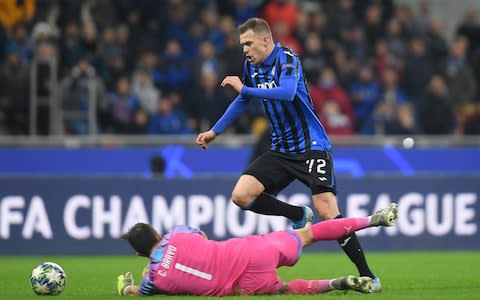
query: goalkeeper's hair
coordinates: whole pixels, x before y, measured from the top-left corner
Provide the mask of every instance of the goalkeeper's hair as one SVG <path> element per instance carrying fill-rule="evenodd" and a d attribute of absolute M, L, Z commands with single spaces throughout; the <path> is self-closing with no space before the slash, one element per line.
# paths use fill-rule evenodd
<path fill-rule="evenodd" d="M 130 244 L 140 256 L 149 257 L 152 249 L 155 244 L 159 241 L 158 237 L 158 233 L 156 231 L 151 225 L 143 223 L 136 223 L 128 232 L 121 236 L 121 238 L 127 240 Z"/>

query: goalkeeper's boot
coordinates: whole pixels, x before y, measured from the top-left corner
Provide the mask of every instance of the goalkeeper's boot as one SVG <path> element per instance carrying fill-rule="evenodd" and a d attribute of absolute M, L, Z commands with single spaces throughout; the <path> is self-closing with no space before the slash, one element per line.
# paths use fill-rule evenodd
<path fill-rule="evenodd" d="M 307 206 L 303 206 L 303 210 L 304 214 L 302 218 L 299 220 L 292 223 L 293 230 L 294 229 L 298 229 L 308 227 L 312 224 L 313 216 L 313 212 L 311 208 Z"/>
<path fill-rule="evenodd" d="M 351 275 L 334 279 L 330 283 L 333 288 L 337 290 L 354 290 L 363 293 L 372 293 L 372 279 L 369 277 L 356 277 Z"/>
<path fill-rule="evenodd" d="M 385 226 L 389 227 L 394 225 L 395 221 L 398 217 L 398 204 L 392 202 L 389 206 L 383 209 L 379 210 L 372 215 L 370 219 L 370 226 Z"/>

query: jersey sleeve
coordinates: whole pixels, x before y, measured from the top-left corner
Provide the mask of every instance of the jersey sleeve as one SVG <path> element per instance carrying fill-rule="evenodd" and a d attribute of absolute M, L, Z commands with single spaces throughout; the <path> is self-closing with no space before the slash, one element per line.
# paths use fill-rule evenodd
<path fill-rule="evenodd" d="M 151 281 L 150 278 L 150 276 L 146 276 L 146 277 L 142 282 L 140 286 L 140 293 L 143 295 L 151 295 L 160 294 L 160 291 L 157 289 L 155 287 Z"/>
<path fill-rule="evenodd" d="M 235 99 L 229 106 L 225 112 L 219 120 L 215 124 L 211 129 L 217 134 L 221 133 L 245 111 L 248 106 L 248 102 L 245 98 L 240 95 L 238 95 Z"/>
<path fill-rule="evenodd" d="M 284 48 L 280 53 L 277 59 L 276 66 L 280 73 L 279 80 L 282 85 L 282 80 L 291 79 L 298 81 L 300 76 L 300 61 L 297 55 L 293 53 L 290 49 Z"/>

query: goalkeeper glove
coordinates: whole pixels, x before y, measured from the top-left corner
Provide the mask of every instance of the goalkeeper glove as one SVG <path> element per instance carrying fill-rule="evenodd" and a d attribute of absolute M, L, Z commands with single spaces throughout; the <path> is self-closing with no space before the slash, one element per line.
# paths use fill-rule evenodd
<path fill-rule="evenodd" d="M 118 276 L 117 281 L 117 291 L 118 295 L 125 295 L 125 291 L 127 287 L 132 286 L 134 283 L 133 277 L 131 273 L 129 272 L 126 273 Z"/>
<path fill-rule="evenodd" d="M 146 274 L 147 275 L 149 271 L 149 264 L 147 264 L 144 268 L 142 272 L 142 278 L 145 278 Z"/>

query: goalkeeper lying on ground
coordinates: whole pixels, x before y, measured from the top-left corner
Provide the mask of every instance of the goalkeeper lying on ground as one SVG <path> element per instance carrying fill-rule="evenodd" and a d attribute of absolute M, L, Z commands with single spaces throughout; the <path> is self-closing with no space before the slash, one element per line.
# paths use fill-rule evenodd
<path fill-rule="evenodd" d="M 138 255 L 149 258 L 150 262 L 149 268 L 140 286 L 135 286 L 130 272 L 118 277 L 117 292 L 121 295 L 157 294 L 178 295 L 224 296 L 233 295 L 290 294 L 317 294 L 335 290 L 353 290 L 365 293 L 371 292 L 372 285 L 371 278 L 349 276 L 328 280 L 310 280 L 296 279 L 286 284 L 276 273 L 276 269 L 282 266 L 294 266 L 302 252 L 302 248 L 320 240 L 336 240 L 348 234 L 368 227 L 379 226 L 392 226 L 397 218 L 397 204 L 392 204 L 368 217 L 335 219 L 317 223 L 309 227 L 296 230 L 291 229 L 262 235 L 254 235 L 243 238 L 234 238 L 223 241 L 208 240 L 201 230 L 185 226 L 177 226 L 162 238 L 149 224 L 138 223 L 121 237 L 127 239 Z"/>

